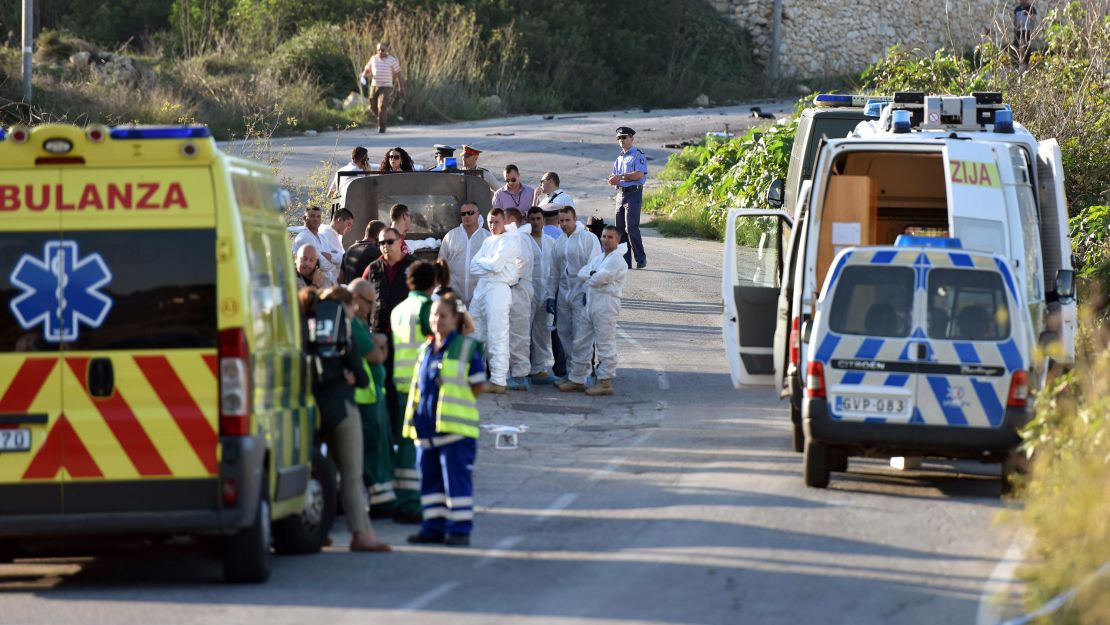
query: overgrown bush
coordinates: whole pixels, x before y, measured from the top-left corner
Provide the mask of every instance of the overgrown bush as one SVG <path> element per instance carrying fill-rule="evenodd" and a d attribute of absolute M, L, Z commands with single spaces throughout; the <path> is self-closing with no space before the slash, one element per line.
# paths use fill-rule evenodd
<path fill-rule="evenodd" d="M 319 85 L 321 95 L 325 97 L 341 97 L 357 89 L 357 76 L 351 70 L 347 52 L 349 47 L 347 39 L 351 34 L 338 25 L 321 23 L 307 28 L 279 46 L 271 58 L 271 67 L 279 80 L 286 82 L 308 78 Z"/>

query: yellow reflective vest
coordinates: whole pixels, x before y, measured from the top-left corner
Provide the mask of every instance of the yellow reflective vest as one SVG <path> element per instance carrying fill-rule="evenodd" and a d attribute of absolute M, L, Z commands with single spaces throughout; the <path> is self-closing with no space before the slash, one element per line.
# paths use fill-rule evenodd
<path fill-rule="evenodd" d="M 469 379 L 469 364 L 476 346 L 480 344 L 476 339 L 456 335 L 448 345 L 441 361 L 439 394 L 436 413 L 436 431 L 441 434 L 457 434 L 472 438 L 479 438 L 479 415 L 476 399 L 471 389 Z M 414 374 L 408 397 L 409 401 L 406 408 L 402 436 L 413 439 L 418 438 L 413 422 L 415 412 L 420 399 L 418 381 Z M 435 346 L 429 341 L 419 352 L 417 371 L 420 364 Z"/>
<path fill-rule="evenodd" d="M 393 380 L 398 393 L 407 393 L 412 383 L 421 346 L 426 342 L 427 337 L 421 326 L 421 310 L 432 301 L 430 296 L 421 292 L 410 292 L 407 298 L 395 307 L 391 314 L 392 339 L 394 348 L 393 371 Z"/>

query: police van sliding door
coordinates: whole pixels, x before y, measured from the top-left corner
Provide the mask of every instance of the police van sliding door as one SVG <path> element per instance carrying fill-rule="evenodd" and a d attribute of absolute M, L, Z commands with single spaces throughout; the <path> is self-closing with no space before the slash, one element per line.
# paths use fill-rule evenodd
<path fill-rule="evenodd" d="M 786 212 L 779 210 L 731 209 L 728 215 L 722 276 L 722 295 L 724 306 L 723 335 L 732 380 L 735 387 L 771 387 L 774 381 L 773 341 L 776 329 L 776 318 L 783 271 L 783 254 L 789 243 L 793 220 Z"/>
<path fill-rule="evenodd" d="M 58 300 L 69 292 L 59 287 L 61 245 L 59 213 L 48 207 L 48 199 L 61 180 L 57 170 L 23 170 L 7 169 L 0 174 L 0 285 L 0 418 L 0 515 L 60 513 L 62 504 L 61 465 L 66 463 L 63 446 L 71 428 L 62 410 L 62 368 L 58 355 L 67 330 L 58 314 Z M 71 461 L 76 467 L 82 459 L 74 457 Z"/>
<path fill-rule="evenodd" d="M 211 177 L 206 168 L 111 169 L 90 167 L 63 170 L 60 190 L 53 200 L 61 221 L 60 244 L 66 255 L 50 259 L 58 265 L 59 286 L 66 296 L 60 315 L 66 333 L 61 340 L 63 363 L 59 368 L 67 430 L 51 432 L 65 444 L 64 512 L 68 514 L 216 508 L 218 501 L 217 475 L 218 435 L 215 216 Z"/>

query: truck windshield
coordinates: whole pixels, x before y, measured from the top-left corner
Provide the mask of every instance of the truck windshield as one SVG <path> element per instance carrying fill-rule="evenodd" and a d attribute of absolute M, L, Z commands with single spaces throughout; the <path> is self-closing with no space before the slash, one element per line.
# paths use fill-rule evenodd
<path fill-rule="evenodd" d="M 914 270 L 907 267 L 873 266 L 856 265 L 846 267 L 835 285 L 829 315 L 829 329 L 836 333 L 887 337 L 905 337 L 909 335 L 913 308 Z"/>
<path fill-rule="evenodd" d="M 1002 280 L 998 272 L 960 269 L 933 269 L 928 276 L 928 314 L 927 333 L 930 338 L 962 340 L 1002 340 L 1008 338 L 1010 333 L 1009 313 Z"/>

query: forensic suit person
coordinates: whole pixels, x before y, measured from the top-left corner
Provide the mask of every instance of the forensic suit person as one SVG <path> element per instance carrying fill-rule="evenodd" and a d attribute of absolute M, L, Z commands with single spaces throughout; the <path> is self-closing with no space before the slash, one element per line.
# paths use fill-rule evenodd
<path fill-rule="evenodd" d="M 531 226 L 524 223 L 524 215 L 516 208 L 505 209 L 507 220 L 517 227 L 518 244 L 520 249 L 518 260 L 520 278 L 517 283 L 511 287 L 512 301 L 508 321 L 510 328 L 510 375 L 508 379 L 508 390 L 529 391 L 529 381 L 528 377 L 531 372 L 530 347 L 531 339 L 531 323 L 533 307 L 534 252 L 531 240 Z"/>
<path fill-rule="evenodd" d="M 481 248 L 470 264 L 470 273 L 479 277 L 470 308 L 476 328 L 476 335 L 487 348 L 490 372 L 490 384 L 486 386 L 488 392 L 500 394 L 506 393 L 510 362 L 510 313 L 512 302 L 511 288 L 520 280 L 521 265 L 520 261 L 521 247 L 515 224 L 508 224 L 503 210 L 495 208 L 488 213 L 488 218 L 491 234 L 483 243 Z"/>
<path fill-rule="evenodd" d="M 471 273 L 470 264 L 486 239 L 490 236 L 490 232 L 482 226 L 477 204 L 470 202 L 463 202 L 459 208 L 461 224 L 447 233 L 444 237 L 438 254 L 439 258 L 447 262 L 450 273 L 450 287 L 466 305 L 470 306 L 479 277 Z"/>
<path fill-rule="evenodd" d="M 596 383 L 584 391 L 588 396 L 613 395 L 612 381 L 616 374 L 618 355 L 616 340 L 616 326 L 620 311 L 621 297 L 628 270 L 624 255 L 627 251 L 627 244 L 620 242 L 620 231 L 614 226 L 609 225 L 604 228 L 601 239 L 602 254 L 594 257 L 578 271 L 577 277 L 586 287 L 586 311 L 585 322 L 582 328 L 576 328 L 574 352 L 587 351 L 592 347 L 596 349 L 598 364 Z"/>
<path fill-rule="evenodd" d="M 537 384 L 552 384 L 557 380 L 552 373 L 554 362 L 551 339 L 552 335 L 550 325 L 554 314 L 547 311 L 547 300 L 554 301 L 559 275 L 555 268 L 554 251 L 557 241 L 544 233 L 545 218 L 543 210 L 538 207 L 533 207 L 527 212 L 528 232 L 520 231 L 527 237 L 525 241 L 530 243 L 533 256 L 533 301 L 530 328 L 531 341 L 530 348 L 530 382 Z"/>
<path fill-rule="evenodd" d="M 579 342 L 576 336 L 586 328 L 585 283 L 578 278 L 578 272 L 596 256 L 602 254 L 597 236 L 586 230 L 584 225 L 577 220 L 574 208 L 568 206 L 560 210 L 559 225 L 566 237 L 556 242 L 554 264 L 559 273 L 556 317 L 558 337 L 567 352 L 567 379 L 555 385 L 559 390 L 568 392 L 586 390 L 585 382 L 590 370 L 592 355 L 591 344 Z"/>

